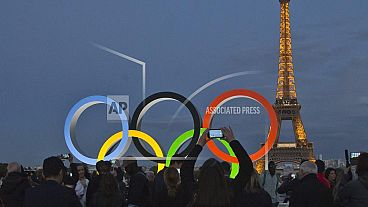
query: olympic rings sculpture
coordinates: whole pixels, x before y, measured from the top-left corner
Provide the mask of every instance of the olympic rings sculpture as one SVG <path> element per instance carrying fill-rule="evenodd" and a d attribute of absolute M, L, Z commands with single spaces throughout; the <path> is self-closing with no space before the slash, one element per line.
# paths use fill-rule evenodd
<path fill-rule="evenodd" d="M 131 137 L 134 144 L 140 153 L 149 159 L 158 163 L 158 171 L 162 170 L 165 166 L 170 166 L 171 158 L 176 154 L 180 157 L 186 157 L 196 144 L 198 139 L 206 128 L 210 128 L 212 119 L 214 114 L 206 112 L 203 119 L 204 121 L 202 126 L 202 119 L 195 107 L 188 99 L 181 95 L 173 92 L 159 92 L 148 97 L 140 103 L 134 113 L 129 128 L 129 123 L 128 119 L 124 113 L 119 114 L 122 131 L 116 133 L 109 137 L 100 149 L 97 159 L 88 157 L 79 152 L 72 141 L 76 139 L 75 127 L 79 117 L 88 108 L 97 104 L 105 104 L 110 105 L 115 101 L 105 96 L 89 96 L 77 102 L 71 109 L 68 114 L 65 122 L 64 131 L 65 140 L 68 148 L 73 155 L 80 161 L 94 166 L 98 160 L 110 160 L 117 159 L 126 153 L 131 143 L 129 137 Z M 174 100 L 183 104 L 191 113 L 193 120 L 193 129 L 185 132 L 175 139 L 168 151 L 166 159 L 159 144 L 148 134 L 141 130 L 141 122 L 145 113 L 154 105 L 165 100 Z M 278 123 L 276 114 L 271 104 L 261 95 L 256 92 L 245 89 L 235 89 L 223 93 L 217 97 L 210 103 L 209 107 L 218 107 L 230 100 L 237 98 L 248 98 L 256 101 L 262 105 L 268 113 L 270 121 L 270 130 L 265 144 L 255 153 L 250 156 L 253 161 L 257 161 L 267 154 L 275 142 L 278 131 Z M 208 140 L 207 145 L 212 152 L 219 158 L 232 164 L 231 178 L 235 177 L 239 169 L 238 161 L 229 144 L 224 140 L 217 139 L 226 147 L 228 153 L 223 152 L 218 148 L 213 140 Z M 155 155 L 153 155 L 144 148 L 139 139 L 148 143 L 154 151 Z M 180 153 L 177 152 L 182 145 L 190 140 L 188 146 Z M 110 149 L 119 142 L 117 146 L 111 153 L 107 155 Z"/>

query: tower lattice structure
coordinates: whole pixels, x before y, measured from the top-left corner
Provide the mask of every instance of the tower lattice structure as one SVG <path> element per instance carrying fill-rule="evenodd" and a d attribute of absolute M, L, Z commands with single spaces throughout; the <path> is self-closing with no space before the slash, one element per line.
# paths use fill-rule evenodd
<path fill-rule="evenodd" d="M 289 6 L 290 0 L 280 0 L 280 38 L 279 55 L 278 74 L 276 96 L 276 100 L 273 106 L 278 118 L 278 132 L 276 141 L 273 147 L 268 154 L 268 161 L 274 161 L 276 164 L 284 162 L 294 163 L 297 165 L 303 160 L 314 160 L 314 154 L 313 143 L 307 141 L 307 137 L 301 117 L 300 113 L 301 105 L 298 103 L 297 98 L 293 63 L 292 52 L 292 45 L 290 25 L 290 19 Z M 279 142 L 281 125 L 283 120 L 291 120 L 294 132 L 295 142 Z M 265 166 L 265 161 L 264 158 L 257 162 L 257 171 L 263 171 Z"/>

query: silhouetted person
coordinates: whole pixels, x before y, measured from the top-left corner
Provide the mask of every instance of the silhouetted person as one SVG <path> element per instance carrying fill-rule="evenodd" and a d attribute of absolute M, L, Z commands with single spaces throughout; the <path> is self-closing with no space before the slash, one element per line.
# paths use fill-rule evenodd
<path fill-rule="evenodd" d="M 180 177 L 179 173 L 177 169 L 173 167 L 169 167 L 169 168 L 164 169 L 164 183 L 165 181 L 166 188 L 155 194 L 157 195 L 153 198 L 154 206 L 155 207 L 173 207 L 171 206 L 180 207 L 185 207 L 184 196 L 185 196 L 183 190 L 183 189 L 180 184 Z"/>
<path fill-rule="evenodd" d="M 255 207 L 272 207 L 273 205 L 271 197 L 264 189 L 259 182 L 260 180 L 258 173 L 254 170 L 253 170 L 252 174 L 243 191 L 239 196 L 234 199 L 234 200 L 240 204 L 237 206 L 241 206 L 242 203 L 244 206 Z"/>
<path fill-rule="evenodd" d="M 320 182 L 328 188 L 331 188 L 331 185 L 327 178 L 326 180 L 325 173 L 325 163 L 321 160 L 316 160 L 315 163 L 317 167 L 318 170 L 317 177 Z"/>
<path fill-rule="evenodd" d="M 130 176 L 129 183 L 128 196 L 127 194 L 128 205 L 136 206 L 141 207 L 146 207 L 151 206 L 151 193 L 149 189 L 149 184 L 145 174 L 142 171 L 140 167 L 138 167 L 137 160 L 136 160 L 132 157 L 128 158 L 130 159 L 125 159 L 123 162 L 123 166 L 125 169 L 126 173 Z"/>
<path fill-rule="evenodd" d="M 339 194 L 339 198 L 340 198 L 344 207 L 367 207 L 368 205 L 368 153 L 362 153 L 358 158 L 357 171 L 356 171 L 358 175 L 358 180 L 355 180 L 348 183 L 345 186 Z"/>
<path fill-rule="evenodd" d="M 93 196 L 92 200 L 91 201 L 91 206 L 96 207 L 122 207 L 123 205 L 123 197 L 121 192 L 119 189 L 118 184 L 115 177 L 111 174 L 108 173 L 106 174 L 101 175 L 100 180 L 99 186 L 97 191 Z"/>
<path fill-rule="evenodd" d="M 112 170 L 112 174 L 115 178 L 117 182 L 119 189 L 123 197 L 124 203 L 124 205 L 126 205 L 126 201 L 127 187 L 125 182 L 124 181 L 124 172 L 121 167 L 119 162 L 117 161 L 116 160 L 115 166 Z"/>
<path fill-rule="evenodd" d="M 333 200 L 332 195 L 328 187 L 327 187 L 320 182 L 317 177 L 317 167 L 314 162 L 307 161 L 300 164 L 300 170 L 298 179 L 301 179 L 299 184 L 293 193 L 290 199 L 290 207 L 333 207 Z"/>
<path fill-rule="evenodd" d="M 75 186 L 75 181 L 71 175 L 70 177 L 67 173 L 66 176 L 65 174 L 63 178 L 62 185 L 67 189 L 71 196 L 75 196 L 76 195 Z"/>
<path fill-rule="evenodd" d="M 230 185 L 227 183 L 223 168 L 220 163 L 220 162 L 215 159 L 211 158 L 205 161 L 200 170 L 197 184 L 194 178 L 194 166 L 197 158 L 208 140 L 208 129 L 203 132 L 196 145 L 189 154 L 187 159 L 184 162 L 181 169 L 181 185 L 187 195 L 185 198 L 189 199 L 188 206 L 195 207 L 207 207 L 218 206 L 220 207 L 247 206 L 246 203 L 241 203 L 239 198 L 243 195 L 244 189 L 250 178 L 253 171 L 253 164 L 249 156 L 239 142 L 240 141 L 235 140 L 234 135 L 231 128 L 221 128 L 225 139 L 230 145 L 239 161 L 239 172 L 235 179 L 232 179 Z"/>
<path fill-rule="evenodd" d="M 276 166 L 275 162 L 271 161 L 270 161 L 268 165 L 268 170 L 263 173 L 260 177 L 260 182 L 265 191 L 268 192 L 271 197 L 273 205 L 273 206 L 277 207 L 279 202 L 278 203 L 277 191 L 279 180 L 276 174 Z"/>
<path fill-rule="evenodd" d="M 3 202 L 4 206 L 9 207 L 14 207 L 23 206 L 24 198 L 26 189 L 30 188 L 31 186 L 29 180 L 21 174 L 21 167 L 18 163 L 14 162 L 8 164 L 7 169 L 7 176 L 4 178 L 3 183 L 0 190 L 0 196 Z"/>
<path fill-rule="evenodd" d="M 69 190 L 65 187 L 61 185 L 66 169 L 63 163 L 59 158 L 55 157 L 50 157 L 45 159 L 43 163 L 43 171 L 45 179 L 45 182 L 36 187 L 27 190 L 25 196 L 25 207 L 79 207 L 81 206 L 75 194 L 71 194 Z"/>
<path fill-rule="evenodd" d="M 291 197 L 295 191 L 299 186 L 301 181 L 298 174 L 295 174 L 297 175 L 293 177 L 292 174 L 289 174 L 285 181 L 278 187 L 277 192 L 277 193 L 281 194 L 285 194 L 289 197 Z M 300 163 L 301 166 L 303 163 L 308 161 L 309 160 L 302 159 Z M 288 198 L 285 200 L 288 201 Z"/>
<path fill-rule="evenodd" d="M 337 174 L 335 169 L 333 168 L 327 168 L 325 172 L 325 178 L 329 181 L 330 185 L 331 190 L 332 189 L 336 186 L 336 182 Z"/>
<path fill-rule="evenodd" d="M 100 180 L 102 175 L 109 174 L 110 174 L 112 168 L 111 162 L 107 161 L 99 161 L 96 163 L 96 167 L 98 174 L 99 175 L 94 176 L 89 182 L 86 193 L 86 206 L 89 207 L 91 206 L 90 201 L 91 203 L 91 200 L 95 195 L 97 192 L 99 188 Z"/>
<path fill-rule="evenodd" d="M 157 173 L 154 179 L 153 186 L 153 195 L 155 198 L 155 194 L 158 193 L 162 192 L 162 191 L 166 190 L 166 186 L 164 180 L 164 174 L 166 167 L 164 169 Z M 178 160 L 178 155 L 174 155 L 173 158 L 170 163 L 170 167 L 177 168 L 175 169 L 180 169 L 182 165 L 183 160 Z"/>
<path fill-rule="evenodd" d="M 43 170 L 41 169 L 40 169 L 36 170 L 36 171 L 31 178 L 33 182 L 37 184 L 38 185 L 42 183 L 43 181 L 44 183 Z"/>

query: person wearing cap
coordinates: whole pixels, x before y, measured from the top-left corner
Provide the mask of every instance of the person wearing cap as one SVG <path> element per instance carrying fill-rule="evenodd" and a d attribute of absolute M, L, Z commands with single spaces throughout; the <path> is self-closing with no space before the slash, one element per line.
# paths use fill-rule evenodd
<path fill-rule="evenodd" d="M 128 207 L 132 206 L 133 207 L 144 207 L 151 206 L 151 199 L 148 180 L 145 175 L 142 171 L 140 167 L 138 167 L 137 160 L 132 157 L 127 157 L 123 162 L 123 166 L 126 172 L 130 177 L 129 183 L 128 196 L 127 198 L 128 202 Z"/>
<path fill-rule="evenodd" d="M 45 182 L 35 188 L 31 188 L 26 191 L 25 196 L 24 207 L 81 207 L 80 203 L 76 195 L 71 193 L 66 187 L 61 185 L 66 169 L 62 161 L 57 157 L 49 157 L 44 160 L 43 165 L 43 171 L 45 179 Z"/>

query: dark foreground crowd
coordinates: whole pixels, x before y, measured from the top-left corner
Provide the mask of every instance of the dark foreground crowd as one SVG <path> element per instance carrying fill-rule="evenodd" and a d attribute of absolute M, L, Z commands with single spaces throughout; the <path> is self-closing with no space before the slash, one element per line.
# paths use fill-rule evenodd
<path fill-rule="evenodd" d="M 170 167 L 166 168 L 155 175 L 151 171 L 143 172 L 134 159 L 124 160 L 123 164 L 112 165 L 110 161 L 99 161 L 96 165 L 96 171 L 91 176 L 86 166 L 82 164 L 71 163 L 69 170 L 65 167 L 63 161 L 57 157 L 50 157 L 44 160 L 42 172 L 38 171 L 30 177 L 22 172 L 22 167 L 17 163 L 9 163 L 7 167 L 7 175 L 2 181 L 0 193 L 0 207 L 118 207 L 241 207 L 273 207 L 279 205 L 279 194 L 285 195 L 282 202 L 289 203 L 289 207 L 368 207 L 368 153 L 363 153 L 359 156 L 355 175 L 350 168 L 340 169 L 325 168 L 324 163 L 319 160 L 315 162 L 305 161 L 301 163 L 299 173 L 280 178 L 276 173 L 276 165 L 272 161 L 268 165 L 268 170 L 261 175 L 253 168 L 253 164 L 248 154 L 234 136 L 231 128 L 222 128 L 223 134 L 238 158 L 240 167 L 238 175 L 233 179 L 229 178 L 230 164 L 211 158 L 205 161 L 198 172 L 193 169 L 197 159 L 208 139 L 206 130 L 186 159 L 182 161 L 173 159 Z"/>

